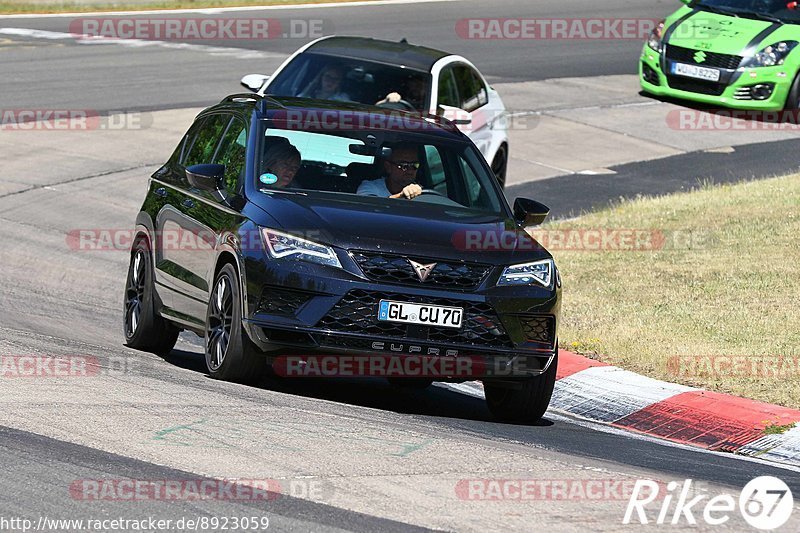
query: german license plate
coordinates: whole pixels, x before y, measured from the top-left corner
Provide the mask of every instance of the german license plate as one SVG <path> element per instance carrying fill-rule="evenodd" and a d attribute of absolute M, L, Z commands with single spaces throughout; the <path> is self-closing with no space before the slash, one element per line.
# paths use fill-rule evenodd
<path fill-rule="evenodd" d="M 463 309 L 461 308 L 382 300 L 379 305 L 378 316 L 378 321 L 406 323 L 433 326 L 460 328 L 463 320 Z"/>
<path fill-rule="evenodd" d="M 678 75 L 698 79 L 716 82 L 718 82 L 720 78 L 720 71 L 716 69 L 681 63 L 672 63 L 672 73 Z"/>

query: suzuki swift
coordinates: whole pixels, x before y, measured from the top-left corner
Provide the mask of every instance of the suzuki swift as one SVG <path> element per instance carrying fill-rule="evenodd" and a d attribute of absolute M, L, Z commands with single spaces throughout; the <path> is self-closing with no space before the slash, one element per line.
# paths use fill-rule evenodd
<path fill-rule="evenodd" d="M 654 28 L 642 51 L 639 68 L 641 88 L 647 93 L 690 100 L 701 103 L 751 110 L 772 111 L 784 109 L 795 111 L 800 107 L 800 52 L 795 51 L 800 41 L 800 12 L 797 1 L 778 0 L 683 0 L 687 4 Z"/>

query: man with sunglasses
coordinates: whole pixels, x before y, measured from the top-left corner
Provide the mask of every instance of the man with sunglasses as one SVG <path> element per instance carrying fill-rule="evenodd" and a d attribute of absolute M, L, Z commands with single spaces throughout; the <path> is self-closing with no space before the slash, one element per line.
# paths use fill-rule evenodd
<path fill-rule="evenodd" d="M 391 158 L 383 161 L 384 175 L 376 180 L 364 180 L 358 188 L 357 194 L 371 196 L 412 199 L 422 194 L 422 187 L 415 182 L 420 164 L 418 157 L 418 150 L 415 145 L 403 144 L 393 147 Z"/>

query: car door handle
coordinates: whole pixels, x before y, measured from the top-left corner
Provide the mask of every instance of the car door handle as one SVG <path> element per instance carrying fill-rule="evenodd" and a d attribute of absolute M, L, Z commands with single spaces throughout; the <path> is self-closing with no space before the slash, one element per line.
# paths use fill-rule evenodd
<path fill-rule="evenodd" d="M 195 207 L 195 203 L 192 199 L 188 198 L 186 198 L 182 203 L 183 206 L 190 209 L 194 207 Z"/>
<path fill-rule="evenodd" d="M 167 196 L 167 190 L 163 187 L 159 187 L 161 188 L 157 188 L 154 192 L 157 196 L 162 197 L 162 198 Z"/>

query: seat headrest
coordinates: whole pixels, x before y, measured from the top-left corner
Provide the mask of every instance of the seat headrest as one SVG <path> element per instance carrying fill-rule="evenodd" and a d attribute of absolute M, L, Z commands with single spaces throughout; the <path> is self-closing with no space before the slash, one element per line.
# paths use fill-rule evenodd
<path fill-rule="evenodd" d="M 377 179 L 380 175 L 379 165 L 374 164 L 370 164 L 353 162 L 348 165 L 346 169 L 347 176 L 352 179 L 357 179 L 361 181 L 366 180 L 372 180 Z"/>

